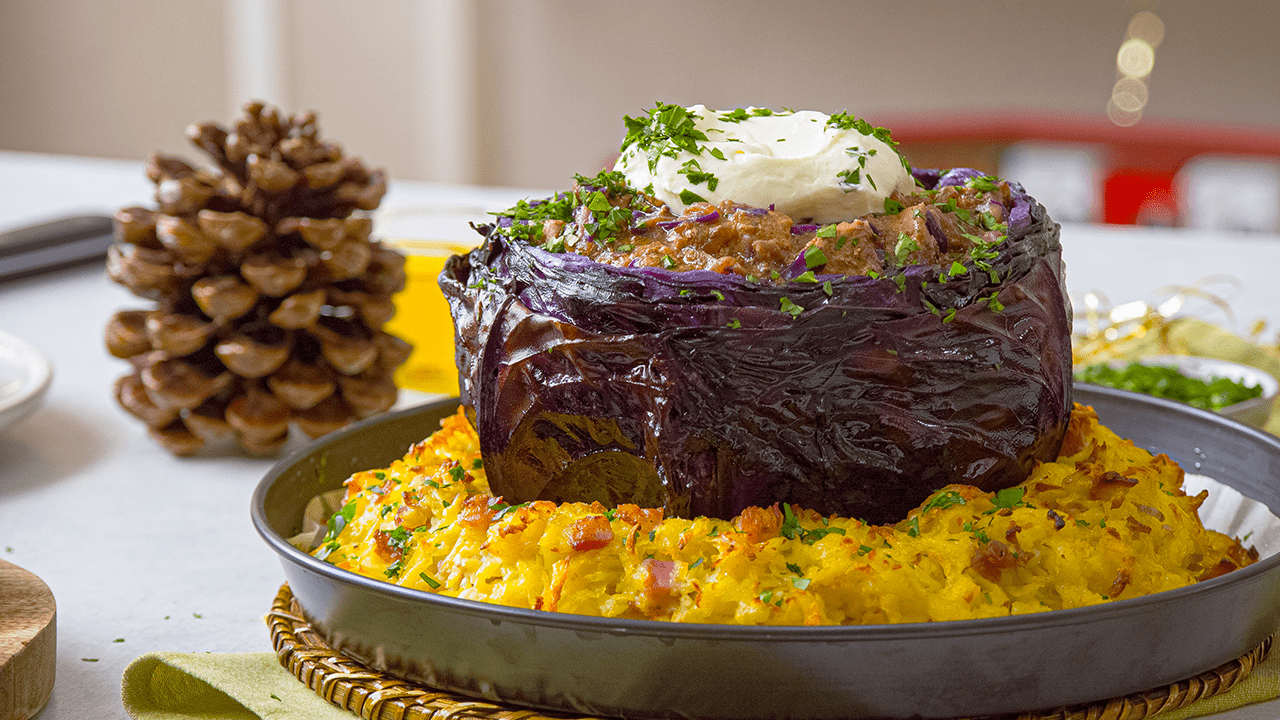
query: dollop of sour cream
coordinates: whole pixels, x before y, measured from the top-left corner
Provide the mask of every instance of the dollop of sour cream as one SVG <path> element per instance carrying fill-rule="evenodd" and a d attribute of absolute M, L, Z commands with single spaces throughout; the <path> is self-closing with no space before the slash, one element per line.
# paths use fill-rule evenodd
<path fill-rule="evenodd" d="M 755 107 L 715 112 L 699 104 L 686 108 L 659 103 L 646 118 L 626 118 L 628 133 L 614 169 L 622 172 L 632 187 L 649 191 L 679 214 L 696 201 L 717 204 L 726 199 L 756 207 L 770 207 L 791 216 L 795 222 L 827 223 L 850 220 L 869 213 L 884 211 L 884 202 L 895 190 L 907 194 L 916 188 L 907 163 L 896 150 L 887 131 L 846 114 L 830 115 L 813 111 L 775 111 Z"/>

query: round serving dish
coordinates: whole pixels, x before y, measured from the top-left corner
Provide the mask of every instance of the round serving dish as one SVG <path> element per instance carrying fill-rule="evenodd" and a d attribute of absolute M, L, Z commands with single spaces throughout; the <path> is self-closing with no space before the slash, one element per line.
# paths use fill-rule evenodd
<path fill-rule="evenodd" d="M 286 540 L 301 529 L 304 507 L 314 495 L 338 487 L 351 472 L 385 466 L 438 427 L 439 419 L 455 410 L 457 401 L 446 401 L 366 420 L 309 445 L 277 464 L 258 486 L 251 505 L 255 527 L 280 557 L 292 592 L 309 620 L 335 648 L 371 667 L 435 687 L 493 701 L 604 716 L 664 718 L 933 718 L 1014 713 L 1086 703 L 1141 691 L 1187 678 L 1243 655 L 1280 628 L 1280 555 L 1266 556 L 1253 566 L 1178 590 L 1082 608 L 1013 617 L 935 623 L 841 627 L 749 627 L 615 620 L 503 607 L 407 589 L 337 569 L 292 547 Z M 1268 506 L 1274 514 L 1280 507 L 1280 438 L 1180 403 L 1106 388 L 1076 385 L 1076 400 L 1094 406 L 1104 424 L 1143 447 L 1162 452 Z"/>
<path fill-rule="evenodd" d="M 52 380 L 52 367 L 49 361 L 34 347 L 22 339 L 0 331 L 0 431 L 32 413 L 42 402 Z"/>

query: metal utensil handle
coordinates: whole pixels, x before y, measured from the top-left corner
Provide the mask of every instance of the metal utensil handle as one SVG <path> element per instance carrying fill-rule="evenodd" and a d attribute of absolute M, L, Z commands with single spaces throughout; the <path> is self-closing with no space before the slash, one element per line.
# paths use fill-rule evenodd
<path fill-rule="evenodd" d="M 111 217 L 99 215 L 82 215 L 64 218 L 0 233 L 0 279 L 37 272 L 105 257 L 108 248 L 113 241 Z"/>

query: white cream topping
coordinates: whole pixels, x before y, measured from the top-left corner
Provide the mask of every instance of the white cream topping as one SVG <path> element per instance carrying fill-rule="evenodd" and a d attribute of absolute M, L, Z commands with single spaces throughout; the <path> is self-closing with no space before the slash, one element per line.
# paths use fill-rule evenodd
<path fill-rule="evenodd" d="M 884 212 L 884 201 L 893 191 L 911 193 L 916 185 L 899 153 L 883 140 L 888 134 L 844 114 L 829 123 L 831 116 L 815 111 L 771 111 L 752 108 L 729 112 L 710 111 L 700 104 L 687 108 L 694 132 L 680 133 L 681 143 L 668 142 L 662 135 L 651 135 L 626 145 L 614 169 L 622 171 L 631 185 L 642 190 L 652 185 L 652 193 L 679 214 L 695 201 L 691 193 L 715 205 L 726 199 L 756 207 L 773 207 L 800 222 L 828 223 L 849 220 L 873 212 Z"/>

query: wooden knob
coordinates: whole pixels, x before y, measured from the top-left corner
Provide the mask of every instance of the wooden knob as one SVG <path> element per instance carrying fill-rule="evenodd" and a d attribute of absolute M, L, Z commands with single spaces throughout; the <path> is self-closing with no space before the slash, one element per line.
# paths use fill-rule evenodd
<path fill-rule="evenodd" d="M 45 706 L 53 689 L 56 665 L 56 605 L 51 591 L 37 576 L 15 565 L 0 560 L 0 720 L 27 720 L 35 715 Z"/>

